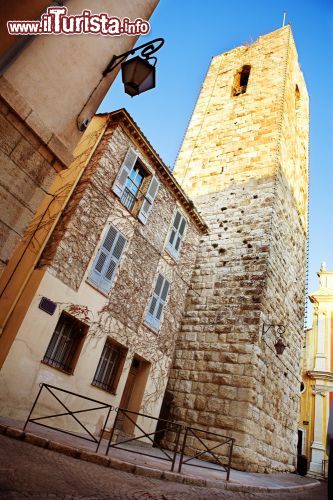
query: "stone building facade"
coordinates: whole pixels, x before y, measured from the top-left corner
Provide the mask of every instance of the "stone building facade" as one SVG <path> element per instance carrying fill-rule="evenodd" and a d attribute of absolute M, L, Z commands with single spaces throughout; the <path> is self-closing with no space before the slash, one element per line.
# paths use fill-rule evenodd
<path fill-rule="evenodd" d="M 194 207 L 150 144 L 124 109 L 110 114 L 100 115 L 93 120 L 105 123 L 104 133 L 49 241 L 26 287 L 27 311 L 20 325 L 16 338 L 0 373 L 1 414 L 18 419 L 25 419 L 35 397 L 40 382 L 46 382 L 111 404 L 158 416 L 166 385 L 176 337 L 185 305 L 185 298 L 190 284 L 200 237 L 208 229 Z M 44 306 L 45 299 L 55 306 L 55 312 L 50 315 Z M 87 425 L 94 426 L 96 422 L 94 415 L 85 418 Z"/>
<path fill-rule="evenodd" d="M 242 46 L 213 58 L 189 124 L 174 172 L 176 179 L 191 198 L 209 226 L 209 234 L 201 239 L 191 287 L 187 297 L 185 314 L 176 346 L 175 357 L 168 387 L 174 396 L 172 415 L 179 422 L 237 438 L 232 465 L 237 468 L 256 472 L 292 471 L 295 465 L 299 403 L 300 361 L 303 335 L 307 226 L 308 148 L 308 97 L 290 27 L 288 26 L 261 37 L 251 45 Z M 277 356 L 274 346 L 277 339 L 276 327 L 272 327 L 263 335 L 263 324 L 285 326 L 283 341 L 287 346 L 283 355 Z"/>
<path fill-rule="evenodd" d="M 319 288 L 308 296 L 313 304 L 313 317 L 312 328 L 307 329 L 302 359 L 302 383 L 301 408 L 299 427 L 299 451 L 307 456 L 310 471 L 315 474 L 327 476 L 327 469 L 326 440 L 329 414 L 333 409 L 333 279 L 333 271 L 327 271 L 325 263 L 323 263 L 318 273 L 319 281 Z"/>
<path fill-rule="evenodd" d="M 22 261 L 22 254 L 26 252 L 27 242 L 23 241 L 38 208 L 46 196 L 53 196 L 55 187 L 73 161 L 73 152 L 83 133 L 79 129 L 81 122 L 93 116 L 117 74 L 119 68 L 102 78 L 102 73 L 114 54 L 120 54 L 132 48 L 138 38 L 134 36 L 68 36 L 64 35 L 16 36 L 8 34 L 6 20 L 37 20 L 53 2 L 46 0 L 32 2 L 14 1 L 1 3 L 0 10 L 1 28 L 0 37 L 0 161 L 1 169 L 0 192 L 0 368 L 12 343 L 11 330 L 8 326 L 12 312 L 21 296 L 23 283 L 27 280 L 34 267 L 47 238 L 42 239 L 34 254 Z M 81 14 L 84 9 L 89 9 L 94 13 L 107 12 L 112 16 L 149 19 L 159 0 L 139 1 L 135 0 L 119 2 L 112 0 L 69 0 L 64 3 L 70 14 Z M 65 2 L 57 1 L 58 6 Z"/>

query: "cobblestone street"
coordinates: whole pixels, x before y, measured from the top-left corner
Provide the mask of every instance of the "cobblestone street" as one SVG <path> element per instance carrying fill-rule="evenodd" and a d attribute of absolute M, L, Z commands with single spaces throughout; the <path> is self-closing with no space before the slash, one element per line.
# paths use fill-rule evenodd
<path fill-rule="evenodd" d="M 0 499 L 7 499 L 94 499 L 146 499 L 157 500 L 210 499 L 272 499 L 281 500 L 281 493 L 247 493 L 233 492 L 210 488 L 205 488 L 146 478 L 100 466 L 75 459 L 0 435 Z M 319 487 L 296 493 L 283 494 L 283 500 L 323 500 L 327 499 L 326 490 L 326 484 L 322 483 Z"/>

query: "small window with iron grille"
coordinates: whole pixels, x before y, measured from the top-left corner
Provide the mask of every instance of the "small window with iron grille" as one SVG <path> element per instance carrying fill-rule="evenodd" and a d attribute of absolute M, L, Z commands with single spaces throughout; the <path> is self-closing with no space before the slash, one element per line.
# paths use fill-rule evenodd
<path fill-rule="evenodd" d="M 109 339 L 107 339 L 102 352 L 92 384 L 106 391 L 115 393 L 126 356 L 128 350 L 113 342 Z"/>
<path fill-rule="evenodd" d="M 87 326 L 75 318 L 64 312 L 62 312 L 43 359 L 43 363 L 47 364 L 53 367 L 61 370 L 69 374 L 73 372 L 81 350 L 87 329 Z"/>

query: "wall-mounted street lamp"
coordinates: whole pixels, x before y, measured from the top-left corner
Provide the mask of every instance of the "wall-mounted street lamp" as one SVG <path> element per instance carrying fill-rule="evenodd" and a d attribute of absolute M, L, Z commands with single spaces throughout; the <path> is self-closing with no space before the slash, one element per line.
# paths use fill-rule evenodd
<path fill-rule="evenodd" d="M 118 56 L 114 55 L 108 65 L 103 72 L 104 77 L 121 63 L 122 79 L 125 89 L 125 93 L 129 94 L 132 97 L 151 89 L 155 87 L 156 83 L 156 71 L 155 66 L 158 58 L 151 56 L 163 46 L 164 38 L 157 38 L 153 40 L 135 48 Z M 141 54 L 127 61 L 125 59 L 141 49 Z M 154 61 L 152 65 L 150 61 Z"/>
<path fill-rule="evenodd" d="M 284 343 L 283 339 L 283 335 L 285 332 L 285 326 L 281 324 L 265 324 L 264 322 L 262 330 L 262 335 L 264 335 L 272 328 L 279 337 L 275 344 L 274 345 L 277 355 L 282 355 L 284 351 L 287 346 L 288 345 Z"/>
<path fill-rule="evenodd" d="M 156 67 L 157 58 L 151 55 L 156 52 L 164 45 L 164 38 L 157 38 L 120 55 L 114 55 L 110 62 L 104 70 L 97 84 L 90 94 L 80 111 L 77 117 L 77 127 L 82 132 L 88 127 L 90 120 L 90 116 L 84 116 L 83 112 L 91 98 L 101 83 L 104 77 L 113 70 L 121 63 L 122 79 L 124 84 L 125 92 L 132 97 L 140 94 L 155 87 L 156 85 Z M 128 56 L 134 54 L 141 49 L 141 54 L 127 61 L 125 61 Z"/>

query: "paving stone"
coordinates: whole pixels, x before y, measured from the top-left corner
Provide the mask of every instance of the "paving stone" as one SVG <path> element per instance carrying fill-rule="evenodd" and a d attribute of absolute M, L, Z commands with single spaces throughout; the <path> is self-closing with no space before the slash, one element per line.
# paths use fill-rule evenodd
<path fill-rule="evenodd" d="M 10 437 L 17 439 L 24 439 L 25 434 L 24 433 L 21 429 L 19 429 L 12 427 L 7 427 L 5 434 Z"/>
<path fill-rule="evenodd" d="M 161 479 L 163 475 L 163 471 L 162 473 L 160 470 L 152 468 L 140 466 L 136 466 L 135 473 L 136 474 L 141 476 L 154 478 Z"/>
<path fill-rule="evenodd" d="M 62 454 L 76 458 L 78 458 L 79 457 L 81 453 L 79 449 L 72 447 L 53 441 L 49 441 L 48 445 L 48 449 L 52 450 Z"/>
<path fill-rule="evenodd" d="M 79 457 L 80 459 L 93 463 L 107 467 L 110 465 L 110 459 L 107 457 L 103 455 L 98 455 L 94 453 L 84 452 L 80 452 Z"/>
<path fill-rule="evenodd" d="M 115 459 L 111 457 L 110 458 L 110 467 L 114 469 L 126 472 L 134 473 L 136 469 L 136 465 L 130 463 Z"/>
<path fill-rule="evenodd" d="M 36 446 L 43 447 L 48 447 L 49 441 L 49 440 L 43 437 L 27 432 L 26 431 L 24 440 L 27 442 Z"/>

